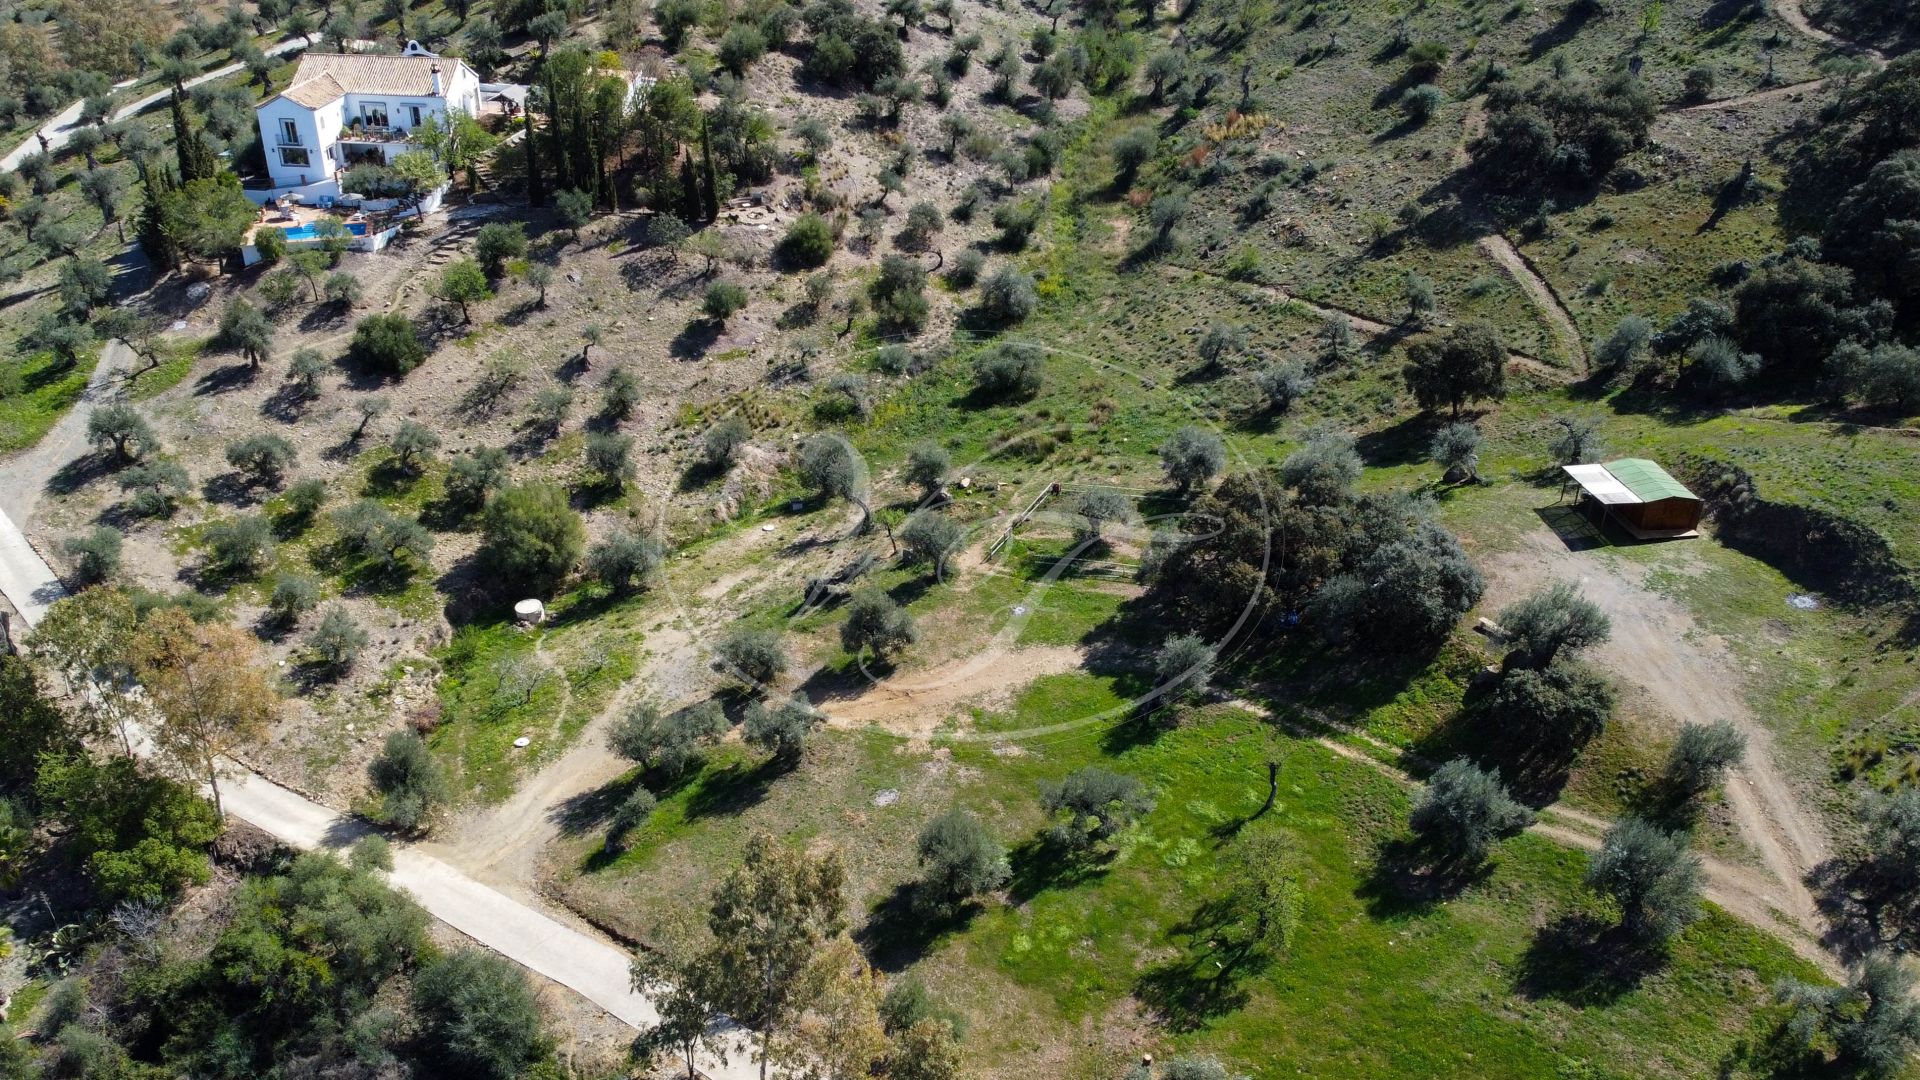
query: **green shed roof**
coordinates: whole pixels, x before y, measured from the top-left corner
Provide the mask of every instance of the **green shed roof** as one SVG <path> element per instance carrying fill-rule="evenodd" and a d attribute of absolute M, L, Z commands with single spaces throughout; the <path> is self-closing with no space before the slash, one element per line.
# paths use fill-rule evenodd
<path fill-rule="evenodd" d="M 1698 502 L 1699 498 L 1657 464 L 1647 459 L 1628 458 L 1606 463 L 1606 470 L 1643 502 L 1653 502 L 1668 499 L 1681 499 Z"/>

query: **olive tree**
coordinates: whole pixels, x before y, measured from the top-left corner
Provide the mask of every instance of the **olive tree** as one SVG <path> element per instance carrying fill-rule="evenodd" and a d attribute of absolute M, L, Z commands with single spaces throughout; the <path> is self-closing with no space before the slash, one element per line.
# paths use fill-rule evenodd
<path fill-rule="evenodd" d="M 778 631 L 770 629 L 755 629 L 741 626 L 728 631 L 715 647 L 717 658 L 725 669 L 748 682 L 765 686 L 777 680 L 788 670 L 789 658 Z"/>
<path fill-rule="evenodd" d="M 899 536 L 904 560 L 913 563 L 932 563 L 937 580 L 943 580 L 947 563 L 965 544 L 965 530 L 951 518 L 932 509 L 921 509 L 912 514 L 900 531 Z"/>
<path fill-rule="evenodd" d="M 882 661 L 915 641 L 917 634 L 909 613 L 881 589 L 870 586 L 856 591 L 848 605 L 848 615 L 840 632 L 842 647 L 849 653 L 861 658 L 869 652 Z"/>
<path fill-rule="evenodd" d="M 1576 652 L 1606 642 L 1611 634 L 1611 620 L 1597 605 L 1581 596 L 1573 583 L 1558 581 L 1501 610 L 1498 621 L 1512 647 L 1507 663 L 1538 668 L 1550 666 L 1563 652 Z"/>
<path fill-rule="evenodd" d="M 1815 1066 L 1826 1066 L 1829 1054 L 1833 1065 L 1852 1075 L 1887 1079 L 1899 1075 L 1920 1045 L 1920 1004 L 1914 1000 L 1915 976 L 1909 962 L 1881 952 L 1869 953 L 1847 983 L 1839 986 L 1786 979 L 1775 989 L 1778 1000 L 1793 1010 L 1783 1029 Z"/>
<path fill-rule="evenodd" d="M 1060 781 L 1042 786 L 1041 805 L 1053 822 L 1047 833 L 1050 842 L 1065 851 L 1076 854 L 1088 852 L 1105 843 L 1153 809 L 1155 800 L 1137 778 L 1095 766 L 1086 766 L 1070 774 Z"/>
<path fill-rule="evenodd" d="M 1660 946 L 1701 916 L 1698 899 L 1701 883 L 1701 862 L 1689 849 L 1686 834 L 1668 833 L 1640 818 L 1622 818 L 1606 832 L 1600 850 L 1592 856 L 1586 878 L 1589 887 L 1611 898 L 1620 910 L 1622 928 L 1641 943 Z"/>
<path fill-rule="evenodd" d="M 796 694 L 791 697 L 771 703 L 755 701 L 748 706 L 741 734 L 747 743 L 765 751 L 778 763 L 790 767 L 801 759 L 809 733 L 821 722 L 822 716 L 814 710 L 803 695 Z"/>
<path fill-rule="evenodd" d="M 617 595 L 624 595 L 646 586 L 665 561 L 665 546 L 655 539 L 623 529 L 616 529 L 589 548 L 586 557 L 586 573 Z"/>
<path fill-rule="evenodd" d="M 1225 465 L 1226 453 L 1224 443 L 1216 433 L 1194 425 L 1186 425 L 1174 432 L 1158 450 L 1164 472 L 1182 495 L 1187 494 L 1220 472 Z"/>
<path fill-rule="evenodd" d="M 1464 757 L 1445 763 L 1432 775 L 1421 798 L 1411 812 L 1409 824 L 1416 836 L 1447 866 L 1468 869 L 1482 864 L 1497 841 L 1518 834 L 1533 822 L 1533 813 L 1511 797 L 1496 771 L 1484 771 Z"/>
<path fill-rule="evenodd" d="M 1478 429 L 1470 423 L 1458 422 L 1443 426 L 1434 435 L 1429 445 L 1429 458 L 1444 470 L 1443 477 L 1447 483 L 1477 482 L 1482 437 Z"/>
<path fill-rule="evenodd" d="M 1169 706 L 1195 700 L 1205 696 L 1209 692 L 1217 651 L 1198 635 L 1185 634 L 1168 637 L 1154 654 L 1154 669 L 1157 685 L 1164 690 L 1163 699 Z"/>
<path fill-rule="evenodd" d="M 929 914 L 942 915 L 957 911 L 977 897 L 1001 887 L 1010 878 L 1010 865 L 1006 851 L 971 812 L 956 807 L 929 822 L 918 835 L 917 848 L 920 877 L 913 894 L 916 905 Z"/>
<path fill-rule="evenodd" d="M 1681 798 L 1690 799 L 1700 796 L 1718 784 L 1726 772 L 1740 763 L 1746 750 L 1747 736 L 1729 721 L 1721 720 L 1706 724 L 1684 723 L 1664 765 L 1663 778 L 1669 790 Z"/>
<path fill-rule="evenodd" d="M 1293 405 L 1312 391 L 1315 381 L 1299 360 L 1289 360 L 1265 366 L 1253 374 L 1255 386 L 1272 412 L 1285 414 Z"/>
<path fill-rule="evenodd" d="M 642 701 L 627 708 L 609 729 L 608 744 L 616 753 L 663 777 L 677 777 L 698 766 L 703 759 L 704 746 L 720 736 L 726 729 L 725 716 L 718 703 L 710 700 L 666 713 L 653 703 Z"/>
<path fill-rule="evenodd" d="M 931 441 L 922 441 L 909 448 L 903 478 L 920 490 L 922 503 L 933 500 L 944 488 L 951 468 L 951 457 L 944 448 Z"/>

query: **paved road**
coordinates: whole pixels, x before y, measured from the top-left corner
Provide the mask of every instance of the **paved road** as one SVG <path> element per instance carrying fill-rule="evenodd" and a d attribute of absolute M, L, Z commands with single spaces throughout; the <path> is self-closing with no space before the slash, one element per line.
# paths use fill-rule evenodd
<path fill-rule="evenodd" d="M 46 122 L 39 130 L 47 139 L 51 149 L 57 151 L 67 143 L 73 130 L 78 126 L 83 102 L 75 102 Z M 138 99 L 114 111 L 110 119 L 117 120 L 134 115 L 167 98 L 171 88 Z M 38 139 L 30 138 L 0 159 L 0 171 L 13 171 L 25 157 L 40 150 Z M 233 63 L 207 72 L 185 82 L 188 88 L 230 75 L 243 69 L 243 64 Z M 312 43 L 308 38 L 292 37 L 262 50 L 269 55 L 278 55 L 307 48 Z"/>

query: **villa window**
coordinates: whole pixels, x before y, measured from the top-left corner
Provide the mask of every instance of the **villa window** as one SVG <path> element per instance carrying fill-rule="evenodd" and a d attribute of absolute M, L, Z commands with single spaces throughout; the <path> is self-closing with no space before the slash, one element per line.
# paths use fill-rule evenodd
<path fill-rule="evenodd" d="M 310 155 L 306 149 L 297 147 L 283 147 L 279 150 L 283 166 L 304 168 L 310 166 Z"/>
<path fill-rule="evenodd" d="M 384 102 L 367 102 L 361 104 L 360 110 L 361 120 L 365 125 L 375 127 L 388 127 L 388 117 L 387 108 Z"/>
<path fill-rule="evenodd" d="M 298 128 L 294 120 L 283 118 L 280 122 L 280 145 L 296 147 L 301 145 Z"/>
<path fill-rule="evenodd" d="M 423 119 L 421 106 L 417 105 L 408 105 L 407 108 L 410 113 L 410 127 L 416 128 L 422 125 Z"/>

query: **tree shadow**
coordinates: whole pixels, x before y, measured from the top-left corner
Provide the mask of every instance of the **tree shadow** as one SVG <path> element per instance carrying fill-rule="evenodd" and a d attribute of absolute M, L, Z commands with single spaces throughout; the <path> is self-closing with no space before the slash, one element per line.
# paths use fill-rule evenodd
<path fill-rule="evenodd" d="M 1237 920 L 1231 906 L 1225 900 L 1211 900 L 1200 904 L 1189 918 L 1170 929 L 1170 934 L 1188 941 L 1180 956 L 1149 967 L 1135 984 L 1134 995 L 1155 1012 L 1170 1030 L 1180 1034 L 1199 1030 L 1213 1020 L 1244 1008 L 1251 998 L 1243 981 L 1266 966 L 1268 957 L 1259 950 L 1234 940 L 1233 928 Z"/>
<path fill-rule="evenodd" d="M 1846 960 L 1856 960 L 1876 951 L 1910 951 L 1915 929 L 1920 927 L 1920 891 L 1909 887 L 1896 876 L 1884 873 L 1869 860 L 1851 855 L 1823 861 L 1809 876 L 1808 883 L 1827 926 L 1821 942 Z"/>
<path fill-rule="evenodd" d="M 1585 913 L 1570 913 L 1559 917 L 1538 930 L 1517 965 L 1513 987 L 1516 994 L 1529 1000 L 1555 1000 L 1580 1008 L 1609 1006 L 1637 988 L 1646 976 L 1659 968 L 1665 961 L 1664 950 L 1646 948 L 1616 926 Z"/>
<path fill-rule="evenodd" d="M 1024 841 L 1009 852 L 1009 860 L 1012 872 L 1008 889 L 1010 899 L 1017 905 L 1025 904 L 1047 890 L 1072 888 L 1103 879 L 1110 871 L 1114 855 L 1111 851 L 1076 852 L 1066 849 L 1043 834 Z"/>
<path fill-rule="evenodd" d="M 202 495 L 208 502 L 240 508 L 260 504 L 260 486 L 239 471 L 228 471 L 207 478 L 202 485 Z"/>
<path fill-rule="evenodd" d="M 567 797 L 549 811 L 548 817 L 565 838 L 578 838 L 598 830 L 607 824 L 614 812 L 642 783 L 640 771 L 636 769 L 599 787 Z"/>
<path fill-rule="evenodd" d="M 1429 447 L 1438 421 L 1433 415 L 1422 412 L 1407 417 L 1388 427 L 1366 433 L 1355 440 L 1355 448 L 1365 463 L 1375 468 L 1418 463 L 1427 459 Z"/>
<path fill-rule="evenodd" d="M 773 760 L 752 763 L 734 762 L 719 770 L 711 770 L 702 774 L 699 785 L 686 804 L 685 816 L 688 821 L 706 817 L 739 815 L 763 800 L 771 785 L 785 770 Z"/>
<path fill-rule="evenodd" d="M 76 458 L 56 470 L 45 483 L 44 490 L 49 493 L 59 495 L 69 495 L 82 489 L 92 482 L 118 471 L 130 463 L 120 463 L 111 451 L 93 451 Z"/>
<path fill-rule="evenodd" d="M 704 358 L 724 332 L 724 326 L 709 319 L 696 319 L 689 322 L 669 343 L 669 354 L 681 360 L 692 360 Z"/>
<path fill-rule="evenodd" d="M 216 395 L 240 389 L 252 384 L 259 375 L 260 370 L 243 361 L 221 366 L 208 371 L 197 380 L 193 391 L 196 396 Z"/>
<path fill-rule="evenodd" d="M 1598 11 L 1598 6 L 1576 1 L 1565 8 L 1558 22 L 1536 34 L 1529 43 L 1529 61 L 1537 61 L 1548 53 L 1575 38 Z"/>
<path fill-rule="evenodd" d="M 263 400 L 260 409 L 261 415 L 288 424 L 297 423 L 307 417 L 312 402 L 297 383 L 289 381 L 278 387 Z"/>
<path fill-rule="evenodd" d="M 907 881 L 899 884 L 871 910 L 868 920 L 854 937 L 876 968 L 890 974 L 897 974 L 923 959 L 941 939 L 963 932 L 984 907 L 975 900 L 946 911 L 919 901 L 919 882 Z"/>
<path fill-rule="evenodd" d="M 1379 844 L 1368 877 L 1356 888 L 1356 896 L 1365 902 L 1369 915 L 1377 919 L 1422 915 L 1492 878 L 1492 861 L 1485 860 L 1473 865 L 1450 864 L 1436 858 L 1435 853 L 1416 837 L 1400 836 Z"/>

